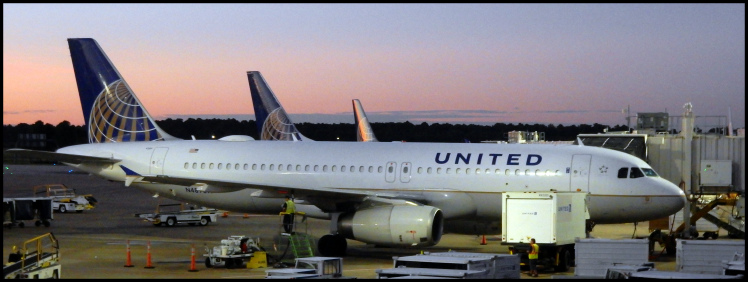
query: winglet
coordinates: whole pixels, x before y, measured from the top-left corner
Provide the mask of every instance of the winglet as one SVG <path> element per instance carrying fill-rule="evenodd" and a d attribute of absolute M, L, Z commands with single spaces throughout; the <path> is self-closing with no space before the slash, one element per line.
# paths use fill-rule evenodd
<path fill-rule="evenodd" d="M 366 142 L 378 142 L 378 141 L 374 134 L 370 124 L 361 104 L 358 99 L 353 99 L 353 107 L 354 113 L 355 123 L 357 130 L 357 141 Z"/>
<path fill-rule="evenodd" d="M 299 133 L 276 97 L 265 81 L 259 71 L 248 71 L 247 73 L 256 120 L 260 140 L 306 141 L 312 141 Z"/>
<path fill-rule="evenodd" d="M 95 40 L 91 38 L 67 38 L 83 113 L 88 133 L 89 143 L 167 140 L 177 140 L 179 139 L 164 132 L 154 121 L 109 59 Z"/>

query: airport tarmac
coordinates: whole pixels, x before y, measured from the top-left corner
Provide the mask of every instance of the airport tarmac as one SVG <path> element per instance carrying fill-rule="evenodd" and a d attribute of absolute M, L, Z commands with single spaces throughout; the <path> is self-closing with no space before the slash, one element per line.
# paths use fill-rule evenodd
<path fill-rule="evenodd" d="M 24 228 L 15 227 L 3 229 L 3 255 L 5 263 L 13 246 L 35 237 L 52 231 L 59 242 L 63 278 L 235 278 L 264 278 L 266 269 L 226 268 L 206 268 L 204 261 L 205 247 L 218 246 L 221 240 L 233 235 L 243 235 L 259 239 L 259 243 L 268 253 L 268 266 L 272 268 L 273 258 L 281 258 L 285 249 L 285 243 L 279 242 L 280 218 L 276 215 L 260 215 L 231 213 L 206 226 L 178 225 L 174 227 L 157 227 L 134 216 L 134 214 L 153 212 L 159 203 L 176 203 L 175 201 L 156 198 L 141 190 L 86 174 L 61 165 L 3 165 L 3 198 L 31 197 L 33 185 L 61 183 L 75 189 L 78 194 L 91 194 L 99 201 L 94 210 L 77 213 L 54 213 L 54 219 L 49 227 L 37 226 L 27 220 Z M 487 245 L 481 245 L 481 236 L 445 234 L 437 246 L 416 249 L 398 248 L 379 248 L 348 239 L 348 252 L 343 261 L 343 275 L 361 278 L 376 278 L 375 269 L 392 268 L 392 257 L 418 254 L 423 251 L 440 252 L 452 250 L 457 251 L 508 254 L 507 247 L 500 244 L 500 237 L 494 235 L 486 236 Z M 648 223 L 631 224 L 597 225 L 590 235 L 596 238 L 621 239 L 645 237 L 649 234 Z M 305 231 L 317 238 L 328 233 L 329 221 L 308 219 L 306 223 L 298 226 L 296 231 Z M 657 270 L 675 270 L 675 256 L 661 256 L 653 261 Z M 573 276 L 574 268 L 565 273 L 541 272 L 539 279 L 564 276 Z M 124 267 L 127 261 L 126 243 L 129 239 L 131 250 L 131 262 L 135 267 Z M 192 245 L 195 249 L 196 272 L 190 272 Z M 151 263 L 154 268 L 145 268 L 147 261 L 147 245 L 150 241 L 151 248 Z M 290 249 L 284 258 L 291 259 Z M 523 271 L 522 278 L 531 278 Z"/>

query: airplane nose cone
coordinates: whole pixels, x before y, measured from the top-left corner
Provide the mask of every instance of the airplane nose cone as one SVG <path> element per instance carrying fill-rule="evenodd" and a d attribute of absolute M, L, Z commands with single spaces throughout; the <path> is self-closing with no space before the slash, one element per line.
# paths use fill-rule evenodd
<path fill-rule="evenodd" d="M 666 180 L 662 179 L 661 189 L 659 190 L 663 191 L 663 197 L 661 197 L 660 203 L 662 211 L 668 215 L 671 215 L 679 211 L 684 208 L 686 201 L 686 196 L 684 192 L 681 188 L 670 182 Z"/>

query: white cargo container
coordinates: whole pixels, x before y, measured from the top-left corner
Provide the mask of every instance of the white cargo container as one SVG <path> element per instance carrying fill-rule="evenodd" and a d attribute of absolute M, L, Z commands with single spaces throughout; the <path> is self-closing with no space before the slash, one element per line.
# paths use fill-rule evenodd
<path fill-rule="evenodd" d="M 510 253 L 521 253 L 523 262 L 527 260 L 530 239 L 535 238 L 537 243 L 541 248 L 537 265 L 547 268 L 552 267 L 559 271 L 567 271 L 573 264 L 573 254 L 575 239 L 586 237 L 586 220 L 590 218 L 587 206 L 588 202 L 588 194 L 584 192 L 563 192 L 546 191 L 542 192 L 506 192 L 502 194 L 502 245 L 509 245 Z"/>
<path fill-rule="evenodd" d="M 690 240 L 676 239 L 676 271 L 682 272 L 706 274 L 723 274 L 725 262 L 733 259 L 736 253 L 745 253 L 745 240 Z"/>

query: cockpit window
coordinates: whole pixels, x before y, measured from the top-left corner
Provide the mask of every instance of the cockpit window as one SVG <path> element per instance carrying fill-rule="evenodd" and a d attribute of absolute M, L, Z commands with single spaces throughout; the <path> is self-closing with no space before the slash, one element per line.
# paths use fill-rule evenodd
<path fill-rule="evenodd" d="M 651 177 L 658 177 L 658 175 L 653 169 L 649 168 L 641 168 L 641 169 L 646 176 Z"/>
<path fill-rule="evenodd" d="M 644 177 L 644 175 L 641 170 L 637 167 L 631 167 L 630 173 L 630 177 L 628 178 L 635 178 Z"/>
<path fill-rule="evenodd" d="M 627 178 L 628 174 L 628 168 L 626 167 L 622 167 L 624 168 L 619 169 L 618 174 L 618 178 Z"/>

